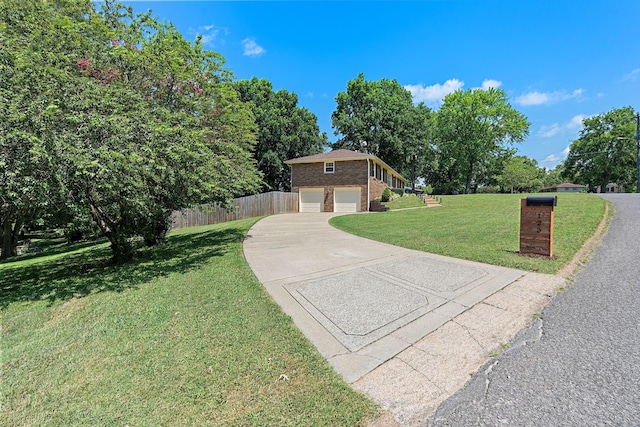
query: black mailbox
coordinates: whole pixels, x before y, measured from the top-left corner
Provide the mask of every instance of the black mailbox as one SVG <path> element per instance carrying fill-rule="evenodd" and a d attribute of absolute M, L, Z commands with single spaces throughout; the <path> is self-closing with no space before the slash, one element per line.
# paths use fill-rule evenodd
<path fill-rule="evenodd" d="M 553 206 L 553 207 L 557 206 L 557 196 L 530 196 L 526 198 L 526 206 Z"/>

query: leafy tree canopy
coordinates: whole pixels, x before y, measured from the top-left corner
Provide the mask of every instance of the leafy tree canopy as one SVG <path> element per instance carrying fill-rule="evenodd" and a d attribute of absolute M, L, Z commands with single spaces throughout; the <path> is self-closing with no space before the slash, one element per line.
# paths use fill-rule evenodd
<path fill-rule="evenodd" d="M 636 179 L 636 147 L 634 139 L 635 119 L 635 113 L 631 106 L 612 110 L 606 113 L 584 119 L 583 126 L 578 138 L 571 143 L 569 154 L 563 164 L 562 176 L 567 180 L 579 184 L 586 185 L 590 190 L 594 190 L 600 185 L 602 189 L 609 183 L 616 183 L 626 186 L 632 186 Z"/>
<path fill-rule="evenodd" d="M 529 123 L 524 115 L 512 108 L 507 99 L 506 92 L 491 88 L 487 90 L 474 89 L 468 90 L 459 90 L 446 96 L 436 116 L 434 141 L 437 148 L 434 175 L 437 184 L 450 191 L 458 191 L 462 188 L 468 194 L 474 185 L 482 184 L 484 180 L 491 176 L 497 160 L 511 157 L 512 151 L 507 147 L 514 143 L 522 142 L 528 134 Z"/>
<path fill-rule="evenodd" d="M 545 170 L 538 167 L 536 161 L 525 156 L 515 156 L 505 162 L 504 166 L 500 175 L 496 176 L 496 182 L 501 188 L 503 192 L 532 192 L 540 190 L 543 185 L 543 180 L 546 174 Z"/>
<path fill-rule="evenodd" d="M 412 170 L 414 159 L 428 147 L 427 126 L 431 111 L 423 105 L 414 108 L 410 92 L 405 89 L 395 80 L 366 81 L 362 72 L 358 77 L 348 82 L 346 91 L 338 93 L 336 98 L 337 106 L 332 115 L 332 124 L 335 134 L 342 136 L 333 145 L 333 149 L 342 148 L 373 154 L 379 157 L 392 167 L 400 172 L 405 173 Z"/>
<path fill-rule="evenodd" d="M 290 159 L 321 153 L 328 144 L 327 135 L 320 132 L 317 122 L 317 117 L 305 108 L 298 106 L 298 99 L 296 94 L 285 90 L 273 91 L 271 81 L 254 77 L 250 80 L 242 80 L 233 83 L 233 87 L 238 91 L 240 99 L 248 104 L 254 116 L 257 127 L 257 138 L 254 155 L 259 169 L 263 175 L 263 190 L 276 190 L 289 191 L 291 186 L 290 169 L 284 162 Z"/>
<path fill-rule="evenodd" d="M 8 102 L 3 103 L 0 139 L 0 162 L 7 166 L 5 172 L 13 190 L 2 193 L 2 221 L 14 237 L 24 221 L 21 212 L 49 209 L 56 204 L 83 207 L 91 216 L 111 243 L 115 261 L 125 261 L 132 253 L 130 237 L 143 236 L 149 244 L 161 240 L 168 227 L 167 221 L 170 211 L 202 203 L 229 200 L 235 195 L 255 191 L 260 181 L 251 154 L 255 142 L 253 118 L 230 85 L 230 72 L 223 68 L 223 57 L 204 49 L 199 40 L 194 43 L 186 42 L 173 26 L 158 23 L 147 14 L 134 15 L 131 9 L 112 2 L 105 3 L 101 12 L 96 12 L 88 0 L 45 0 L 30 2 L 5 0 L 0 8 L 0 21 L 4 25 L 0 47 L 1 94 Z M 37 194 L 26 202 L 25 193 Z M 13 253 L 3 249 L 3 257 Z"/>

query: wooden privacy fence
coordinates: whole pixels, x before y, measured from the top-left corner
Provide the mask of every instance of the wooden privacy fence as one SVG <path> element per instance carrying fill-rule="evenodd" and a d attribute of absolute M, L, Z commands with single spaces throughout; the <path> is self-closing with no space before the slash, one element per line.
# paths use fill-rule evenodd
<path fill-rule="evenodd" d="M 233 204 L 236 209 L 226 209 L 222 208 L 217 205 L 204 205 L 199 208 L 184 209 L 180 211 L 174 211 L 172 214 L 172 229 L 176 229 L 196 226 L 213 224 L 248 218 L 276 214 L 298 212 L 298 193 L 274 192 L 259 194 L 234 199 Z"/>

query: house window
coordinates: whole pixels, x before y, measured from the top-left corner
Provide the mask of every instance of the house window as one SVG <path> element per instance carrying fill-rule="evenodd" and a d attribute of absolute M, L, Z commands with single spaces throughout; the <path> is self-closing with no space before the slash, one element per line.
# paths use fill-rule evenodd
<path fill-rule="evenodd" d="M 335 167 L 334 162 L 325 162 L 324 165 L 324 172 L 325 174 L 330 173 L 334 173 L 335 169 Z"/>

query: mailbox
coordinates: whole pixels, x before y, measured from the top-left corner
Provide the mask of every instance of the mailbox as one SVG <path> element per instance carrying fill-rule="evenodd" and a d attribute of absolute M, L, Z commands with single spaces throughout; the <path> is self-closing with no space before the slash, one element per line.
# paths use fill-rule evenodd
<path fill-rule="evenodd" d="M 554 207 L 557 206 L 557 196 L 530 196 L 525 199 L 526 201 L 526 206 L 550 206 Z"/>
<path fill-rule="evenodd" d="M 520 254 L 542 256 L 549 257 L 553 257 L 553 236 L 554 208 L 557 204 L 557 196 L 530 196 L 525 199 L 521 199 L 520 241 Z"/>

